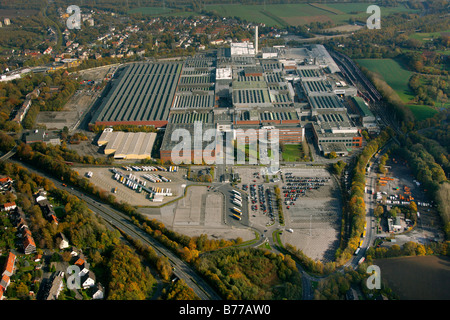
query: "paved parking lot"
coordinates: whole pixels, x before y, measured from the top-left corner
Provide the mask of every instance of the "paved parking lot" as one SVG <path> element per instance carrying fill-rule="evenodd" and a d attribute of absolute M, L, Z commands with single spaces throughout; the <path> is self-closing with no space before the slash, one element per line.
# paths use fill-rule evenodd
<path fill-rule="evenodd" d="M 163 201 L 158 203 L 150 201 L 146 192 L 139 193 L 123 184 L 113 179 L 114 174 L 110 170 L 109 168 L 101 167 L 84 167 L 82 168 L 74 168 L 80 175 L 86 177 L 86 173 L 90 171 L 93 173 L 92 177 L 88 179 L 95 185 L 102 189 L 112 193 L 113 189 L 117 187 L 117 193 L 114 195 L 118 201 L 123 201 L 129 203 L 134 206 L 158 206 L 168 202 L 182 195 L 184 191 L 182 187 L 184 180 L 182 177 L 184 171 L 174 172 L 158 172 L 171 180 L 171 182 L 157 183 L 152 183 L 147 180 L 147 187 L 152 186 L 166 188 L 170 188 L 173 194 L 173 196 L 164 197 Z M 138 177 L 142 180 L 146 180 L 142 176 L 144 173 L 132 171 L 132 174 Z M 115 168 L 125 176 L 131 173 L 119 168 Z"/>
<path fill-rule="evenodd" d="M 311 258 L 323 261 L 329 261 L 334 260 L 334 254 L 338 246 L 342 209 L 340 190 L 338 185 L 326 170 L 313 168 L 303 169 L 287 169 L 283 171 L 283 176 L 284 182 L 281 188 L 285 187 L 283 197 L 283 209 L 286 222 L 286 229 L 292 229 L 293 232 L 283 232 L 281 239 L 284 243 L 289 243 L 300 249 Z"/>
<path fill-rule="evenodd" d="M 308 167 L 304 165 L 298 167 L 282 168 L 282 172 L 268 178 L 261 175 L 260 167 L 236 167 L 233 171 L 238 173 L 241 180 L 239 187 L 248 186 L 246 191 L 250 198 L 249 210 L 250 214 L 250 224 L 264 228 L 277 228 L 284 230 L 281 236 L 282 243 L 288 243 L 302 250 L 311 258 L 325 261 L 334 260 L 334 253 L 338 246 L 342 209 L 341 196 L 339 187 L 327 171 L 321 167 Z M 283 211 L 285 226 L 280 226 L 274 190 L 275 185 L 280 189 L 283 202 Z M 293 186 L 293 184 L 300 184 L 300 178 L 309 178 L 311 185 Z M 272 204 L 273 215 L 270 215 L 268 202 Z M 261 208 L 261 194 L 266 205 Z M 285 197 L 289 190 L 289 197 Z M 252 203 L 252 196 L 256 202 Z M 268 194 L 272 196 L 268 200 Z M 290 192 L 295 189 L 294 194 Z M 286 231 L 290 228 L 292 232 Z"/>
<path fill-rule="evenodd" d="M 206 234 L 214 239 L 224 239 L 233 240 L 240 236 L 244 241 L 254 239 L 254 233 L 247 228 L 238 227 L 227 222 L 227 212 L 224 212 L 224 202 L 229 200 L 229 196 L 219 191 L 220 188 L 209 188 L 205 186 L 193 186 L 188 187 L 185 197 L 176 202 L 160 208 L 160 215 L 153 213 L 148 217 L 159 219 L 167 226 L 174 229 L 176 231 L 189 236 L 198 236 L 202 234 Z M 144 207 L 141 212 L 145 213 L 147 211 Z"/>

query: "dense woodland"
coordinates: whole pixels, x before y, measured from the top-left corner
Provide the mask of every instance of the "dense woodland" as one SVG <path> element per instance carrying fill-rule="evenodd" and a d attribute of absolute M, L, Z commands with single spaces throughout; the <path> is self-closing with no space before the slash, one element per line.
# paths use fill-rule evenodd
<path fill-rule="evenodd" d="M 301 281 L 301 277 L 296 267 L 295 262 L 289 255 L 277 254 L 264 250 L 249 248 L 245 249 L 233 248 L 227 248 L 215 252 L 203 255 L 196 261 L 196 267 L 218 292 L 221 296 L 229 300 L 274 300 L 281 299 L 298 300 L 302 298 Z"/>

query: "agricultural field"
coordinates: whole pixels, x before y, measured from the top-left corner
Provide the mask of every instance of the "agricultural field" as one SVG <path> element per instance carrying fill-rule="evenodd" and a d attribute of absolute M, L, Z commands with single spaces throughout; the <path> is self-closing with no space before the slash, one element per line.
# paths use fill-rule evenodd
<path fill-rule="evenodd" d="M 225 17 L 238 17 L 244 20 L 258 23 L 262 23 L 270 27 L 275 26 L 284 27 L 290 25 L 296 26 L 308 24 L 312 22 L 326 22 L 330 21 L 339 24 L 347 24 L 350 18 L 357 18 L 365 21 L 369 15 L 366 11 L 369 4 L 365 3 L 318 4 L 314 3 L 302 3 L 300 4 L 278 4 L 256 5 L 226 4 L 214 4 L 205 6 L 205 10 L 213 12 Z M 200 14 L 195 12 L 177 12 L 173 11 L 169 8 L 155 7 L 146 7 L 131 9 L 128 13 L 140 13 L 154 15 L 166 15 L 183 16 Z M 381 12 L 382 16 L 398 12 L 411 12 L 415 10 L 407 9 L 403 4 L 396 7 L 381 7 Z"/>
<path fill-rule="evenodd" d="M 129 14 L 140 13 L 148 15 L 163 15 L 170 14 L 173 10 L 169 8 L 159 7 L 142 7 L 140 8 L 135 8 L 128 11 Z"/>
<path fill-rule="evenodd" d="M 416 256 L 412 257 L 406 257 L 383 259 L 378 259 L 373 262 L 380 267 L 382 271 L 382 281 L 395 291 L 399 296 L 399 300 L 428 300 L 443 299 L 445 300 L 450 298 L 448 287 L 450 283 L 450 275 L 449 258 L 444 256 Z"/>
<path fill-rule="evenodd" d="M 365 67 L 371 71 L 376 73 L 380 75 L 387 83 L 394 90 L 395 90 L 403 102 L 407 103 L 414 98 L 413 92 L 410 89 L 408 85 L 409 80 L 413 73 L 405 69 L 396 61 L 392 59 L 358 59 L 354 61 L 356 61 L 360 66 Z"/>
<path fill-rule="evenodd" d="M 356 61 L 360 66 L 365 67 L 371 71 L 380 75 L 392 89 L 396 91 L 400 98 L 410 109 L 416 118 L 420 120 L 431 117 L 438 111 L 430 106 L 413 104 L 414 94 L 408 86 L 409 80 L 414 73 L 405 69 L 396 61 L 392 59 L 357 59 Z"/>
<path fill-rule="evenodd" d="M 424 33 L 418 32 L 414 33 L 409 36 L 411 39 L 415 39 L 420 41 L 422 42 L 431 41 L 438 38 L 443 35 L 450 35 L 450 28 L 449 30 L 433 32 L 431 33 Z"/>

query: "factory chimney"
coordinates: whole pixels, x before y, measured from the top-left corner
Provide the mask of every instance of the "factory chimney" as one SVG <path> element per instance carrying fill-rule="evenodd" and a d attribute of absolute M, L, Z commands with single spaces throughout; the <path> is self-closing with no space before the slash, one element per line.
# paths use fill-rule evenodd
<path fill-rule="evenodd" d="M 255 29 L 255 54 L 259 53 L 258 52 L 258 47 L 259 43 L 258 43 L 259 41 L 258 36 L 259 38 L 258 31 L 258 26 L 256 26 Z"/>

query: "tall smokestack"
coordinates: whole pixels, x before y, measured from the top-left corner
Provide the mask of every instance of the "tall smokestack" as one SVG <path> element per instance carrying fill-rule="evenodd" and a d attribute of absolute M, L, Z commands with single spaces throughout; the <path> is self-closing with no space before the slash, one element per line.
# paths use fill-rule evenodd
<path fill-rule="evenodd" d="M 255 54 L 259 53 L 258 52 L 258 41 L 259 43 L 258 34 L 258 26 L 256 26 L 255 29 Z"/>

